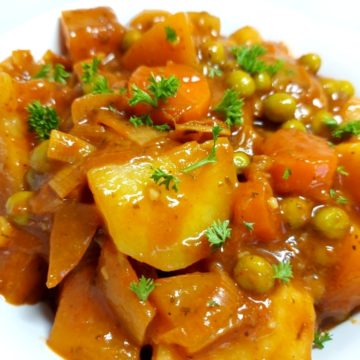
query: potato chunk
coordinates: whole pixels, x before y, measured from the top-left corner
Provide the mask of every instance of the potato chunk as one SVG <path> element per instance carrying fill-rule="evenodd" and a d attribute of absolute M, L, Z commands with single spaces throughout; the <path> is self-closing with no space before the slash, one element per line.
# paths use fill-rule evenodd
<path fill-rule="evenodd" d="M 205 165 L 188 174 L 181 173 L 181 169 L 208 156 L 213 141 L 201 145 L 192 142 L 178 147 L 156 159 L 149 157 L 140 157 L 122 165 L 108 165 L 91 169 L 88 173 L 89 184 L 97 205 L 105 219 L 109 232 L 120 252 L 165 271 L 169 271 L 184 268 L 207 256 L 211 251 L 204 233 L 214 220 L 229 219 L 231 208 L 231 198 L 236 177 L 232 159 L 232 149 L 227 140 L 219 139 L 217 147 L 217 162 Z M 178 192 L 155 183 L 151 176 L 155 168 L 159 168 L 178 177 L 180 182 Z"/>

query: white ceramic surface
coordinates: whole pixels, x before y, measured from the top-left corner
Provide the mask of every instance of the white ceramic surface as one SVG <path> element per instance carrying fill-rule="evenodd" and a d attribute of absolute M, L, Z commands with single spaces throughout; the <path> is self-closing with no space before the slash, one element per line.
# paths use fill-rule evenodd
<path fill-rule="evenodd" d="M 74 8 L 107 5 L 113 7 L 122 23 L 126 23 L 132 16 L 144 9 L 166 9 L 171 11 L 184 10 L 206 10 L 221 17 L 223 33 L 227 34 L 239 27 L 247 24 L 255 26 L 267 39 L 284 41 L 296 56 L 309 51 L 316 51 L 323 57 L 323 64 L 321 74 L 351 80 L 360 93 L 360 49 L 358 45 L 360 37 L 360 23 L 358 19 L 359 9 L 356 0 L 329 1 L 321 0 L 273 0 L 269 1 L 261 0 L 240 1 L 230 0 L 208 1 L 200 0 L 185 0 L 181 1 L 159 0 L 146 1 L 142 0 L 85 0 L 81 1 L 63 0 L 13 0 L 9 2 L 2 2 L 2 9 L 0 13 L 0 59 L 8 56 L 11 50 L 20 48 L 32 50 L 37 58 L 48 48 L 57 49 L 58 18 L 61 10 Z M 45 341 L 49 331 L 51 315 L 47 308 L 41 305 L 16 307 L 8 305 L 0 297 L 0 359 L 7 360 L 33 359 L 38 360 L 54 360 L 59 358 L 47 348 Z M 333 341 L 327 344 L 323 351 L 314 350 L 313 360 L 360 360 L 360 348 L 357 343 L 360 339 L 360 314 L 349 321 L 332 330 Z"/>

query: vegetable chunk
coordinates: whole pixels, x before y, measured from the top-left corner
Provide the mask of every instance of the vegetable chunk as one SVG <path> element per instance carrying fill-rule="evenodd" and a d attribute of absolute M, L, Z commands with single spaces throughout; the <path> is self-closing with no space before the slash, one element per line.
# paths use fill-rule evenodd
<path fill-rule="evenodd" d="M 237 310 L 241 303 L 241 294 L 233 281 L 224 274 L 212 273 L 194 273 L 162 279 L 156 281 L 157 286 L 150 298 L 158 310 L 158 316 L 154 320 L 152 330 L 155 334 L 155 342 L 180 345 L 186 349 L 188 353 L 197 352 L 240 324 L 237 318 Z"/>
<path fill-rule="evenodd" d="M 232 150 L 227 140 L 220 139 L 216 147 L 216 163 L 203 166 L 188 174 L 181 173 L 181 169 L 207 156 L 213 142 L 208 142 L 202 145 L 192 142 L 179 147 L 156 159 L 149 157 L 138 158 L 124 165 L 110 165 L 91 169 L 88 173 L 88 181 L 96 202 L 104 218 L 110 233 L 119 251 L 162 270 L 167 271 L 184 268 L 208 255 L 211 250 L 203 232 L 216 220 L 225 220 L 229 218 L 231 209 L 231 197 L 235 181 L 235 171 L 232 161 Z M 157 167 L 179 178 L 178 192 L 155 183 L 151 176 Z"/>
<path fill-rule="evenodd" d="M 273 186 L 276 192 L 283 194 L 301 195 L 313 198 L 315 200 L 321 200 L 326 197 L 332 185 L 337 165 L 337 157 L 335 151 L 329 146 L 325 140 L 310 134 L 292 129 L 281 129 L 276 132 L 267 139 L 264 145 L 264 153 L 272 157 L 274 162 L 270 170 L 273 180 Z"/>
<path fill-rule="evenodd" d="M 94 268 L 90 265 L 85 265 L 80 268 L 67 279 L 61 294 L 59 306 L 56 315 L 54 324 L 48 342 L 50 347 L 62 356 L 68 359 L 109 360 L 117 359 L 120 360 L 135 360 L 139 359 L 139 349 L 131 344 L 120 324 L 115 321 L 113 316 L 102 295 L 92 284 L 94 276 Z"/>
<path fill-rule="evenodd" d="M 121 46 L 121 43 L 124 32 L 124 28 L 118 23 L 114 13 L 110 8 L 104 7 L 97 7 L 99 8 L 64 11 L 62 12 L 61 23 L 66 46 L 72 61 L 76 62 L 93 56 L 97 53 L 101 52 L 106 54 L 118 52 Z"/>
<path fill-rule="evenodd" d="M 183 13 L 178 13 L 168 17 L 164 22 L 156 24 L 140 38 L 137 42 L 133 44 L 123 57 L 123 64 L 128 70 L 133 70 L 141 65 L 156 66 L 166 65 L 169 60 L 179 64 L 183 64 L 191 66 L 195 66 L 197 62 L 195 47 L 191 32 L 191 23 L 187 14 Z M 177 37 L 176 41 L 172 42 L 167 39 L 166 28 L 170 28 L 176 33 Z"/>
<path fill-rule="evenodd" d="M 174 64 L 170 64 L 165 67 L 156 67 L 152 68 L 143 66 L 138 68 L 131 76 L 129 80 L 129 92 L 133 94 L 133 87 L 134 85 L 145 91 L 149 85 L 149 80 L 153 74 L 157 79 L 159 77 L 168 78 L 173 75 L 180 80 L 180 85 L 176 94 L 160 102 L 156 109 L 152 109 L 150 105 L 138 104 L 133 108 L 136 114 L 140 115 L 150 113 L 151 117 L 159 122 L 172 123 L 183 123 L 192 120 L 200 119 L 205 116 L 209 108 L 211 95 L 208 83 L 205 77 L 193 69 L 187 66 Z"/>

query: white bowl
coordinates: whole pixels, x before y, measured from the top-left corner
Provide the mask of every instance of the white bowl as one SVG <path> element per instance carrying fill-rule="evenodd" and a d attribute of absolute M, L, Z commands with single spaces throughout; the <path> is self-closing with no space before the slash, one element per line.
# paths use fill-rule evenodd
<path fill-rule="evenodd" d="M 5 58 L 14 49 L 31 49 L 38 59 L 48 47 L 57 51 L 58 27 L 58 18 L 61 10 L 104 5 L 111 6 L 116 12 L 120 21 L 125 24 L 134 15 L 144 9 L 164 9 L 172 11 L 185 10 L 205 10 L 221 17 L 223 33 L 227 34 L 244 25 L 254 25 L 266 39 L 286 42 L 295 56 L 312 51 L 319 53 L 323 60 L 321 74 L 336 78 L 349 79 L 360 91 L 360 49 L 359 45 L 360 29 L 356 0 L 329 1 L 321 0 L 303 0 L 298 2 L 286 0 L 274 0 L 270 1 L 256 0 L 237 2 L 233 0 L 208 1 L 198 0 L 171 1 L 165 0 L 139 1 L 112 0 L 99 1 L 87 0 L 74 2 L 70 0 L 20 0 L 7 2 L 0 15 L 0 59 Z M 44 305 L 13 307 L 0 298 L 0 358 L 6 360 L 34 359 L 39 360 L 60 359 L 57 355 L 47 348 L 46 341 L 51 325 L 51 313 Z M 355 340 L 360 340 L 360 316 L 358 315 L 332 330 L 333 341 L 327 343 L 324 350 L 313 350 L 313 360 L 353 360 L 360 359 L 360 348 Z"/>

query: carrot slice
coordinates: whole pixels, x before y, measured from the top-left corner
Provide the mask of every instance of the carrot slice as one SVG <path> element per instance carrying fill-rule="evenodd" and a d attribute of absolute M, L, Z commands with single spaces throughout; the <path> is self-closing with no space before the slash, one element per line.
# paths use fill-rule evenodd
<path fill-rule="evenodd" d="M 59 284 L 68 273 L 78 264 L 89 246 L 98 226 L 100 221 L 96 208 L 92 205 L 76 203 L 66 203 L 59 208 L 55 214 L 50 241 L 50 254 L 49 269 L 47 279 L 47 287 L 52 288 Z"/>
<path fill-rule="evenodd" d="M 329 146 L 325 140 L 310 134 L 292 129 L 281 129 L 270 136 L 266 141 L 263 149 L 265 154 L 271 156 L 274 161 L 273 165 L 270 170 L 273 180 L 273 186 L 276 192 L 280 194 L 290 194 L 307 196 L 316 200 L 323 200 L 332 186 L 333 180 L 337 165 L 337 157 L 335 151 Z"/>
<path fill-rule="evenodd" d="M 135 43 L 129 49 L 125 54 L 123 58 L 123 65 L 128 69 L 133 70 L 141 65 L 154 66 L 164 65 L 169 61 L 173 61 L 180 64 L 195 66 L 197 63 L 196 51 L 191 32 L 191 23 L 186 13 L 178 13 L 168 17 L 164 22 L 156 24 L 149 30 Z M 170 28 L 175 31 L 177 38 L 174 42 L 167 40 L 166 29 Z"/>
<path fill-rule="evenodd" d="M 264 182 L 250 181 L 246 183 L 240 183 L 234 197 L 234 210 L 233 219 L 234 223 L 250 236 L 252 235 L 259 240 L 267 242 L 279 239 L 281 237 L 280 218 L 279 210 L 273 204 L 274 200 L 276 206 L 276 200 L 273 196 L 270 186 Z M 253 228 L 252 230 L 246 227 L 246 223 L 251 223 Z"/>
<path fill-rule="evenodd" d="M 205 77 L 193 69 L 188 66 L 173 64 L 169 64 L 164 67 L 156 67 L 152 68 L 143 66 L 137 69 L 131 76 L 129 80 L 129 93 L 132 94 L 132 86 L 135 85 L 141 89 L 147 91 L 151 75 L 156 76 L 168 77 L 172 75 L 176 76 L 180 81 L 180 86 L 175 96 L 167 98 L 165 101 L 160 101 L 157 109 L 153 109 L 149 105 L 139 104 L 134 107 L 134 112 L 138 115 L 150 113 L 153 120 L 162 123 L 183 123 L 192 120 L 200 119 L 205 116 L 209 108 L 211 95 L 208 83 Z"/>

